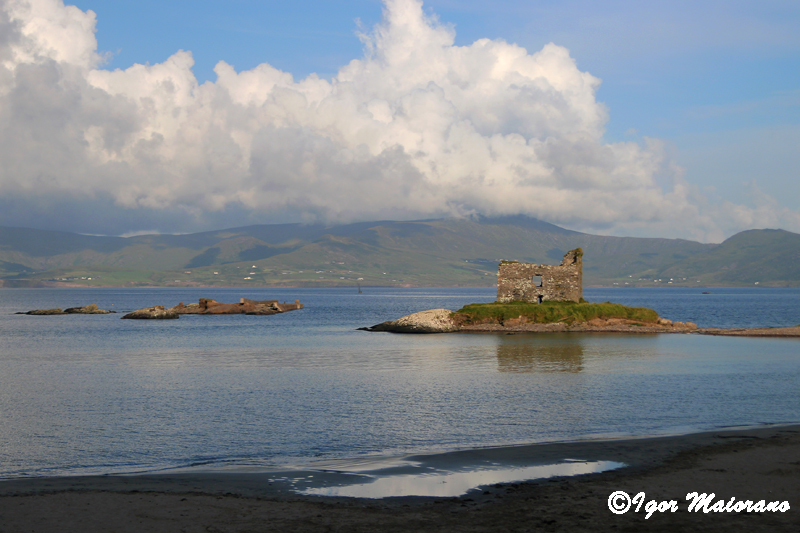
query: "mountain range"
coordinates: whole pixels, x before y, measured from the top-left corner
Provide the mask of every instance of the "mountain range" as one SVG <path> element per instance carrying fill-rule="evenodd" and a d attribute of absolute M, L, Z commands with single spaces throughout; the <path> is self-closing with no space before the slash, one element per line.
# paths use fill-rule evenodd
<path fill-rule="evenodd" d="M 127 237 L 96 236 L 24 228 L 0 227 L 0 285 L 7 287 L 40 286 L 410 286 L 493 286 L 500 259 L 557 265 L 566 251 L 580 247 L 584 252 L 584 283 L 588 286 L 800 286 L 800 234 L 770 229 L 743 231 L 716 245 L 680 239 L 615 237 L 576 232 L 529 217 L 512 217 L 426 220 L 406 222 L 382 221 L 330 226 L 294 224 L 258 225 L 185 235 L 152 234 Z"/>

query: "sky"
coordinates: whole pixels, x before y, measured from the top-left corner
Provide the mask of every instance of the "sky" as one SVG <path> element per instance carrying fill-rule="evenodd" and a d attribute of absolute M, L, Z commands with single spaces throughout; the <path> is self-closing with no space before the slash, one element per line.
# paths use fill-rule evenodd
<path fill-rule="evenodd" d="M 795 1 L 680 1 L 498 0 L 491 4 L 474 0 L 229 1 L 175 0 L 125 2 L 101 0 L 0 0 L 0 224 L 96 234 L 183 233 L 262 223 L 409 220 L 457 216 L 525 214 L 575 230 L 609 235 L 682 238 L 715 243 L 745 229 L 777 227 L 800 233 L 800 5 Z"/>

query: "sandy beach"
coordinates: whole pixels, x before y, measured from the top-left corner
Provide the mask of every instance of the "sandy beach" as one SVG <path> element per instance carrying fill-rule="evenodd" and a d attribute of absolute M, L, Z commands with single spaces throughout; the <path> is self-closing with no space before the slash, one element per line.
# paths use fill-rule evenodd
<path fill-rule="evenodd" d="M 553 463 L 567 458 L 624 462 L 627 467 L 602 473 L 492 485 L 459 497 L 400 497 L 380 499 L 302 496 L 276 481 L 275 472 L 178 473 L 155 475 L 45 478 L 0 480 L 0 532 L 153 531 L 157 532 L 336 531 L 800 531 L 800 425 L 733 429 L 666 437 L 596 440 L 481 449 L 407 458 L 415 462 L 445 468 L 488 462 L 495 464 Z M 688 512 L 687 493 L 715 493 L 707 508 L 718 501 L 789 502 L 786 512 Z M 609 495 L 622 490 L 632 498 L 643 491 L 645 497 L 638 513 L 635 502 L 625 515 L 610 512 Z M 676 511 L 655 512 L 646 519 L 646 505 L 650 500 L 671 502 Z M 284 478 L 310 476 L 309 472 L 282 473 Z M 330 473 L 323 483 L 336 482 L 337 473 Z"/>

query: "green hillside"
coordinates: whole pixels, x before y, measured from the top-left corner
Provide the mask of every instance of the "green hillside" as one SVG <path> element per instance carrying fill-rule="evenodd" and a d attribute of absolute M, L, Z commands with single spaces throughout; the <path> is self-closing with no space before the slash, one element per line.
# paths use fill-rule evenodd
<path fill-rule="evenodd" d="M 550 264 L 558 264 L 566 250 L 583 248 L 585 285 L 653 286 L 658 285 L 800 285 L 800 235 L 780 230 L 754 230 L 741 233 L 718 245 L 675 239 L 653 239 L 598 236 L 571 231 L 533 218 L 519 217 L 452 219 L 405 222 L 382 221 L 334 226 L 289 224 L 252 226 L 186 235 L 144 235 L 132 237 L 103 237 L 19 228 L 0 228 L 0 281 L 5 287 L 46 285 L 135 286 L 327 286 L 346 285 L 417 286 L 493 286 L 500 259 Z"/>
<path fill-rule="evenodd" d="M 680 277 L 696 277 L 710 285 L 752 285 L 756 284 L 775 285 L 798 285 L 800 280 L 800 235 L 782 230 L 749 230 L 733 236 L 703 255 L 689 258 L 663 270 L 661 276 Z"/>

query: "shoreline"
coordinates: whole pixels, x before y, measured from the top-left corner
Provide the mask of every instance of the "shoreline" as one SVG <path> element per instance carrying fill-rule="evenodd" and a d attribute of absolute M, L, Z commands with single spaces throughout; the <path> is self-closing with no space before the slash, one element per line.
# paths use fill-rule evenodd
<path fill-rule="evenodd" d="M 752 328 L 699 328 L 695 329 L 683 328 L 673 328 L 657 326 L 611 325 L 607 326 L 579 323 L 572 326 L 567 326 L 563 324 L 527 324 L 515 326 L 505 326 L 497 324 L 484 324 L 473 326 L 462 327 L 456 332 L 461 333 L 501 333 L 506 334 L 529 333 L 602 333 L 651 334 L 688 334 L 720 336 L 769 337 L 782 337 L 787 338 L 800 337 L 800 326 Z"/>
<path fill-rule="evenodd" d="M 799 326 L 768 328 L 701 328 L 697 333 L 705 335 L 728 336 L 766 337 L 800 337 L 800 324 Z"/>
<path fill-rule="evenodd" d="M 248 497 L 278 496 L 283 497 L 298 496 L 292 482 L 281 483 L 279 479 L 295 480 L 310 473 L 317 478 L 303 485 L 309 487 L 345 485 L 359 481 L 362 476 L 386 477 L 411 474 L 418 470 L 460 471 L 510 466 L 521 467 L 556 464 L 578 458 L 587 461 L 607 460 L 624 463 L 624 471 L 646 469 L 662 463 L 672 455 L 695 447 L 711 445 L 719 440 L 738 437 L 764 439 L 785 432 L 794 432 L 800 435 L 800 422 L 737 426 L 663 434 L 585 437 L 575 440 L 560 440 L 413 453 L 394 456 L 375 455 L 317 460 L 292 464 L 268 466 L 242 465 L 216 465 L 176 467 L 162 470 L 104 474 L 86 474 L 0 478 L 0 497 L 56 491 L 83 490 L 124 490 L 132 486 L 152 486 L 164 491 L 185 491 L 189 482 L 206 491 L 223 490 L 227 493 L 239 486 L 235 494 Z M 531 483 L 539 483 L 547 478 L 527 480 Z M 271 484 L 261 483 L 269 477 Z"/>
<path fill-rule="evenodd" d="M 593 530 L 621 527 L 664 531 L 701 526 L 711 531 L 742 530 L 784 531 L 800 522 L 800 424 L 721 429 L 680 435 L 575 441 L 476 449 L 405 457 L 417 467 L 456 470 L 462 466 L 554 463 L 567 458 L 624 462 L 626 467 L 601 473 L 491 485 L 459 497 L 399 497 L 375 499 L 301 495 L 288 489 L 291 483 L 275 483 L 276 472 L 246 473 L 200 473 L 10 479 L 0 481 L 0 521 L 8 531 L 92 530 L 137 531 L 211 530 L 232 531 L 317 531 L 327 529 L 335 531 L 430 531 Z M 792 509 L 784 513 L 688 513 L 685 497 L 689 491 L 714 492 L 720 498 L 786 500 Z M 681 513 L 656 513 L 645 522 L 644 512 L 615 515 L 608 510 L 608 495 L 619 489 L 632 495 L 645 491 L 648 500 L 677 500 Z M 400 464 L 372 471 L 369 464 L 354 472 L 331 471 L 308 484 L 353 483 L 350 476 L 377 473 L 402 474 L 409 466 Z M 320 469 L 281 472 L 289 481 L 319 475 Z"/>
<path fill-rule="evenodd" d="M 673 433 L 636 435 L 599 435 L 573 439 L 472 447 L 435 451 L 422 451 L 398 455 L 371 455 L 314 460 L 274 465 L 219 464 L 181 466 L 159 470 L 146 470 L 117 473 L 54 475 L 0 478 L 0 497 L 13 493 L 24 494 L 30 486 L 30 493 L 53 490 L 79 490 L 99 484 L 112 487 L 118 484 L 125 486 L 141 481 L 168 486 L 174 483 L 184 488 L 185 480 L 196 478 L 208 482 L 219 480 L 223 486 L 226 477 L 241 479 L 249 477 L 256 479 L 266 477 L 296 479 L 299 474 L 311 472 L 324 476 L 329 472 L 337 483 L 348 483 L 347 476 L 370 474 L 378 476 L 404 475 L 418 468 L 429 469 L 460 470 L 493 466 L 527 466 L 557 463 L 566 459 L 578 457 L 584 460 L 610 460 L 624 462 L 626 468 L 646 468 L 662 462 L 670 454 L 697 446 L 705 446 L 719 439 L 731 438 L 728 434 L 748 435 L 742 438 L 767 438 L 784 431 L 795 431 L 800 435 L 800 422 L 733 426 L 681 431 Z M 262 496 L 293 492 L 293 488 L 280 484 L 259 488 L 249 496 Z M 318 479 L 309 485 L 315 487 L 328 480 Z M 642 445 L 647 447 L 648 456 L 640 454 Z M 252 489 L 242 489 L 241 495 Z"/>
<path fill-rule="evenodd" d="M 503 321 L 485 321 L 478 323 L 462 323 L 454 316 L 454 312 L 447 309 L 431 309 L 410 314 L 395 320 L 388 321 L 369 327 L 362 327 L 356 329 L 371 332 L 382 332 L 406 334 L 481 333 L 515 334 L 528 333 L 612 333 L 635 334 L 691 334 L 723 336 L 772 337 L 800 337 L 800 326 L 744 328 L 699 328 L 693 323 L 659 319 L 651 323 L 625 318 L 597 318 L 586 321 L 569 323 L 563 322 L 531 322 L 524 316 Z"/>

